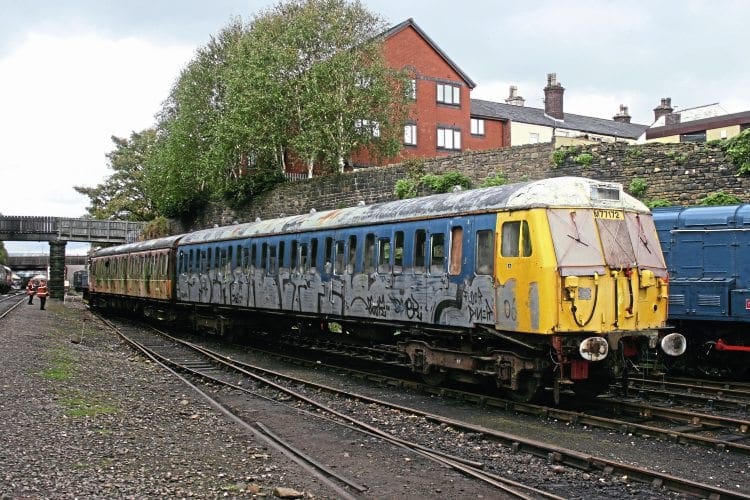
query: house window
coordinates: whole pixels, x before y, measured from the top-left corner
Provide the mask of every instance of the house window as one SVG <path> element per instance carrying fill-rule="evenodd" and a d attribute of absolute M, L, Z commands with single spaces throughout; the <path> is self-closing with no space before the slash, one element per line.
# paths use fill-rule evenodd
<path fill-rule="evenodd" d="M 680 142 L 706 142 L 706 130 L 690 133 L 680 135 Z"/>
<path fill-rule="evenodd" d="M 355 128 L 362 133 L 366 133 L 371 135 L 373 137 L 380 137 L 379 124 L 377 121 L 371 120 L 355 120 Z"/>
<path fill-rule="evenodd" d="M 410 79 L 408 85 L 407 83 L 406 91 L 406 95 L 408 99 L 412 100 L 416 100 L 416 79 Z"/>
<path fill-rule="evenodd" d="M 404 127 L 404 144 L 408 145 L 417 146 L 417 128 L 416 124 L 406 124 Z"/>
<path fill-rule="evenodd" d="M 460 87 L 456 85 L 446 84 L 437 84 L 437 102 L 442 103 L 456 105 L 460 105 Z"/>
<path fill-rule="evenodd" d="M 537 144 L 539 141 L 539 134 L 537 133 L 529 133 L 529 144 Z"/>
<path fill-rule="evenodd" d="M 456 150 L 461 150 L 461 134 L 460 130 L 449 128 L 437 128 L 437 146 L 439 149 Z"/>
<path fill-rule="evenodd" d="M 472 118 L 470 121 L 471 125 L 471 135 L 478 135 L 485 136 L 485 121 L 482 119 L 476 119 Z"/>

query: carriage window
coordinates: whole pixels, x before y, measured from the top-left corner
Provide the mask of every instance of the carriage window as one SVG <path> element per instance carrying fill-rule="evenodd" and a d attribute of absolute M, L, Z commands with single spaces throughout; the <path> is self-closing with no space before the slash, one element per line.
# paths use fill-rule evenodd
<path fill-rule="evenodd" d="M 347 272 L 351 274 L 355 272 L 357 239 L 355 235 L 351 235 L 349 238 L 349 244 L 347 264 Z"/>
<path fill-rule="evenodd" d="M 300 272 L 304 272 L 309 270 L 310 264 L 308 260 L 307 250 L 308 244 L 302 243 L 299 247 L 299 253 L 300 257 L 299 260 Z"/>
<path fill-rule="evenodd" d="M 441 273 L 445 271 L 445 265 L 444 261 L 445 255 L 445 235 L 441 233 L 436 233 L 431 235 L 431 246 L 430 273 L 435 274 Z"/>
<path fill-rule="evenodd" d="M 189 254 L 188 267 L 188 271 L 191 272 L 194 270 L 194 249 L 190 249 Z"/>
<path fill-rule="evenodd" d="M 248 247 L 244 247 L 242 248 L 243 256 L 243 266 L 246 272 L 249 270 L 251 264 L 250 259 L 250 252 Z"/>
<path fill-rule="evenodd" d="M 297 271 L 298 261 L 298 243 L 295 239 L 291 242 L 290 263 L 290 271 L 294 272 Z"/>
<path fill-rule="evenodd" d="M 418 230 L 415 232 L 414 249 L 414 272 L 417 274 L 421 274 L 425 272 L 426 254 L 426 234 L 425 230 Z"/>
<path fill-rule="evenodd" d="M 530 256 L 532 252 L 529 227 L 527 221 L 512 221 L 503 223 L 502 228 L 502 234 L 501 255 L 505 257 L 515 257 L 522 256 L 526 257 Z"/>
<path fill-rule="evenodd" d="M 278 258 L 276 268 L 277 271 L 279 267 L 285 267 L 286 262 L 285 245 L 285 241 L 280 241 L 278 247 Z"/>
<path fill-rule="evenodd" d="M 462 262 L 463 230 L 462 227 L 453 227 L 451 231 L 451 237 L 450 260 L 449 273 L 452 275 L 457 275 L 461 274 Z"/>
<path fill-rule="evenodd" d="M 396 231 L 394 241 L 394 264 L 393 269 L 394 273 L 398 274 L 402 272 L 403 268 L 404 239 L 404 231 Z"/>
<path fill-rule="evenodd" d="M 268 266 L 267 270 L 270 275 L 276 275 L 278 270 L 278 265 L 277 248 L 275 245 L 268 245 Z"/>
<path fill-rule="evenodd" d="M 387 273 L 391 271 L 390 261 L 391 253 L 391 244 L 389 238 L 381 238 L 379 241 L 378 250 L 378 254 L 379 258 L 378 263 L 378 272 L 383 273 Z"/>
<path fill-rule="evenodd" d="M 481 230 L 476 232 L 476 255 L 475 270 L 476 274 L 487 275 L 491 275 L 493 268 L 493 247 L 494 245 L 493 230 Z"/>
<path fill-rule="evenodd" d="M 254 270 L 257 265 L 257 245 L 256 243 L 252 243 L 251 250 L 251 260 L 250 258 L 251 264 L 251 266 Z"/>
<path fill-rule="evenodd" d="M 318 241 L 316 237 L 315 239 L 312 239 L 311 243 L 311 247 L 310 264 L 313 269 L 317 268 Z"/>
<path fill-rule="evenodd" d="M 207 251 L 206 265 L 206 269 L 208 270 L 212 269 L 213 265 L 212 254 L 212 248 L 208 248 Z"/>
<path fill-rule="evenodd" d="M 364 255 L 364 273 L 370 273 L 374 272 L 375 268 L 375 235 L 370 233 L 366 235 Z"/>
<path fill-rule="evenodd" d="M 344 240 L 338 240 L 335 244 L 334 269 L 334 274 L 339 275 L 343 274 L 344 270 Z"/>
<path fill-rule="evenodd" d="M 333 261 L 333 240 L 331 237 L 327 237 L 325 240 L 324 267 L 325 273 L 330 273 L 332 269 Z"/>
<path fill-rule="evenodd" d="M 260 264 L 261 269 L 266 270 L 268 269 L 268 244 L 264 242 L 262 245 L 261 250 L 261 266 Z"/>
<path fill-rule="evenodd" d="M 222 253 L 225 260 L 224 265 L 225 268 L 227 272 L 231 272 L 232 267 L 233 251 L 233 247 L 229 246 L 228 248 L 223 249 Z"/>
<path fill-rule="evenodd" d="M 179 271 L 182 273 L 186 272 L 187 258 L 186 254 L 184 250 L 180 250 L 179 255 Z"/>

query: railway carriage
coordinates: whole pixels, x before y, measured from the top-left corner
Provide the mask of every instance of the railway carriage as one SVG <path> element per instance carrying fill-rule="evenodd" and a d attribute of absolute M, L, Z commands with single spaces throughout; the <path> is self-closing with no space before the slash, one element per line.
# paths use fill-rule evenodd
<path fill-rule="evenodd" d="M 447 377 L 468 381 L 488 381 L 524 400 L 533 397 L 542 386 L 569 384 L 577 392 L 593 394 L 604 389 L 613 376 L 623 374 L 629 362 L 660 344 L 662 353 L 681 355 L 685 341 L 679 333 L 663 333 L 667 311 L 667 274 L 651 216 L 646 207 L 622 191 L 620 184 L 565 177 L 308 214 L 198 231 L 157 241 L 108 249 L 93 255 L 91 291 L 99 304 L 160 309 L 168 302 L 179 317 L 191 316 L 195 324 L 239 335 L 260 323 L 267 328 L 291 328 L 399 351 L 413 369 L 432 381 Z M 147 278 L 142 267 L 132 264 L 132 256 L 160 253 L 170 262 L 171 299 L 165 289 L 136 283 Z M 110 259 L 111 277 L 99 282 L 103 259 Z"/>
<path fill-rule="evenodd" d="M 741 205 L 698 207 L 679 207 L 655 209 L 654 218 L 670 276 L 670 297 L 669 320 L 683 331 L 688 341 L 689 355 L 685 361 L 688 366 L 710 375 L 747 375 L 750 356 L 750 282 L 750 250 L 750 204 Z"/>

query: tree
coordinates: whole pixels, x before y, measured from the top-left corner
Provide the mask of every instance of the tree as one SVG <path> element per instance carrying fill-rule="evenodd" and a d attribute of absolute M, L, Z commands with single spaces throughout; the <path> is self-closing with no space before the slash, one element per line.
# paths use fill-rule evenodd
<path fill-rule="evenodd" d="M 310 174 L 315 163 L 334 171 L 339 169 L 347 155 L 360 148 L 367 148 L 377 157 L 391 156 L 398 152 L 407 105 L 406 75 L 386 67 L 382 54 L 382 41 L 378 34 L 384 30 L 384 22 L 356 2 L 350 3 L 343 0 L 298 0 L 282 4 L 256 17 L 240 41 L 229 53 L 227 79 L 228 116 L 222 124 L 228 135 L 242 140 L 254 155 L 283 168 L 287 149 L 306 163 Z"/>
<path fill-rule="evenodd" d="M 209 198 L 220 190 L 227 165 L 232 162 L 219 153 L 231 146 L 224 146 L 225 141 L 217 134 L 219 121 L 225 109 L 223 73 L 226 66 L 226 54 L 230 45 L 236 42 L 243 30 L 242 23 L 235 19 L 204 47 L 199 48 L 194 58 L 182 72 L 173 87 L 158 117 L 158 136 L 154 150 L 147 163 L 147 194 L 151 197 L 162 214 L 168 216 L 184 216 L 202 207 Z"/>
<path fill-rule="evenodd" d="M 0 264 L 7 265 L 8 261 L 8 253 L 2 241 L 0 241 Z"/>
<path fill-rule="evenodd" d="M 344 0 L 292 0 L 260 14 L 247 24 L 236 18 L 205 46 L 198 50 L 175 84 L 159 115 L 157 141 L 148 162 L 146 190 L 161 213 L 168 216 L 184 216 L 196 211 L 210 198 L 222 198 L 238 205 L 282 180 L 288 158 L 304 161 L 311 173 L 316 164 L 331 172 L 341 168 L 347 155 L 361 148 L 368 148 L 374 157 L 393 156 L 399 149 L 407 102 L 404 74 L 385 67 L 379 35 L 385 24 L 357 3 Z"/>
<path fill-rule="evenodd" d="M 156 139 L 156 133 L 154 129 L 147 129 L 140 132 L 132 132 L 129 138 L 110 137 L 115 145 L 115 149 L 105 155 L 109 161 L 109 168 L 115 172 L 106 178 L 104 182 L 94 187 L 74 186 L 76 191 L 89 197 L 91 204 L 87 209 L 89 215 L 96 219 L 115 219 L 135 221 L 145 221 L 153 219 L 156 215 L 155 208 L 145 193 L 145 164 Z"/>

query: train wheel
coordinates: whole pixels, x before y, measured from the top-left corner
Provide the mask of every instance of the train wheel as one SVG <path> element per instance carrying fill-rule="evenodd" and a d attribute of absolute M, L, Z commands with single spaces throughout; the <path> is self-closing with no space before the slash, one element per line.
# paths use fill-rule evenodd
<path fill-rule="evenodd" d="M 706 341 L 696 354 L 695 361 L 695 368 L 700 375 L 706 376 L 712 378 L 722 378 L 728 375 L 727 370 L 727 366 L 722 362 L 715 349 L 716 341 Z"/>
<path fill-rule="evenodd" d="M 531 402 L 538 398 L 541 392 L 542 386 L 539 377 L 535 377 L 530 371 L 524 371 L 519 375 L 518 384 L 518 388 L 515 390 L 509 391 L 509 396 L 513 401 L 522 402 Z"/>
<path fill-rule="evenodd" d="M 433 386 L 438 386 L 444 383 L 447 377 L 447 373 L 438 369 L 434 368 L 430 368 L 428 372 L 421 375 L 422 380 L 428 385 Z"/>

